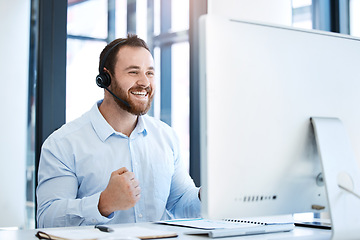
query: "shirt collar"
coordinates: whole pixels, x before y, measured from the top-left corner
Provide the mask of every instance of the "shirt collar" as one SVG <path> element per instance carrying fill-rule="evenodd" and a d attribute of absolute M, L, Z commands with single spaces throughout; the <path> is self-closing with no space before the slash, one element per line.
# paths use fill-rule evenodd
<path fill-rule="evenodd" d="M 99 110 L 99 107 L 103 100 L 101 100 L 94 104 L 94 105 L 90 111 L 90 117 L 92 125 L 99 138 L 104 142 L 105 141 L 112 135 L 114 134 L 119 135 L 123 137 L 127 137 L 127 136 L 121 133 L 115 131 L 108 123 L 102 115 Z M 146 126 L 144 116 L 140 116 L 139 115 L 137 124 L 130 136 L 131 138 L 135 138 L 142 133 L 145 137 L 147 134 Z"/>
<path fill-rule="evenodd" d="M 131 135 L 133 135 L 133 133 L 138 134 L 136 135 L 140 134 L 144 134 L 142 135 L 145 136 L 147 135 L 146 121 L 145 123 L 146 116 L 140 116 L 139 115 L 137 124 L 132 134 Z"/>

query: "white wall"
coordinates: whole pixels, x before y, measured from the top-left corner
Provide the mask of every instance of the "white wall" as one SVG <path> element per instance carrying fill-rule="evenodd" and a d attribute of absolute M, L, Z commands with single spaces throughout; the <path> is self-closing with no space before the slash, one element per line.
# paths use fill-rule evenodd
<path fill-rule="evenodd" d="M 29 37 L 30 11 L 30 0 L 0 0 L 0 53 L 1 86 L 0 91 L 1 112 L 0 123 L 0 227 L 13 227 L 11 226 L 23 227 L 25 220 L 25 167 L 26 163 L 27 111 L 28 81 Z"/>
<path fill-rule="evenodd" d="M 225 16 L 234 19 L 245 20 L 249 20 L 269 23 L 286 25 L 291 26 L 292 22 L 292 11 L 291 0 L 208 0 L 208 14 L 215 14 Z"/>

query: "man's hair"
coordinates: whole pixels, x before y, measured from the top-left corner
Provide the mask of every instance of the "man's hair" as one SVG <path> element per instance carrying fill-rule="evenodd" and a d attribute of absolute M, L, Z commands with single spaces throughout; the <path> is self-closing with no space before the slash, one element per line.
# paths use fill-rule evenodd
<path fill-rule="evenodd" d="M 127 38 L 119 38 L 114 40 L 106 46 L 103 50 L 100 55 L 99 64 L 99 72 L 103 71 L 103 69 L 100 69 L 102 64 L 111 74 L 114 74 L 114 67 L 116 62 L 116 58 L 117 54 L 120 49 L 121 48 L 125 46 L 136 47 L 142 47 L 146 49 L 150 52 L 150 51 L 145 41 L 140 38 L 135 34 L 129 34 L 128 33 Z M 104 58 L 106 56 L 105 62 L 103 64 Z M 114 48 L 112 47 L 115 46 Z M 109 53 L 107 52 L 110 51 Z"/>

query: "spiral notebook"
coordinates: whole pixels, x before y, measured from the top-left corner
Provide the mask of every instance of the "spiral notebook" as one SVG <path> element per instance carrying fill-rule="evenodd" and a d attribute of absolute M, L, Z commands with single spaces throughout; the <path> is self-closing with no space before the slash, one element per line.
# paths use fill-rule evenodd
<path fill-rule="evenodd" d="M 200 218 L 194 219 L 177 219 L 157 222 L 157 223 L 183 227 L 187 227 L 193 229 L 184 233 L 191 235 L 207 235 L 212 238 L 224 237 L 249 235 L 270 233 L 279 232 L 283 232 L 290 231 L 294 229 L 294 222 L 292 217 L 286 216 L 282 216 L 279 218 L 269 217 L 253 219 L 235 219 L 213 220 Z"/>

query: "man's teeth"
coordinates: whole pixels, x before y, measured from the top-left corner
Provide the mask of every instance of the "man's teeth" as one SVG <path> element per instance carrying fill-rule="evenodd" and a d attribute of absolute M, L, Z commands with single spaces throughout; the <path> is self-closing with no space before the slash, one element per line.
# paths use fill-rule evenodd
<path fill-rule="evenodd" d="M 136 95 L 145 96 L 147 95 L 147 92 L 132 92 L 132 94 Z"/>

